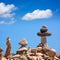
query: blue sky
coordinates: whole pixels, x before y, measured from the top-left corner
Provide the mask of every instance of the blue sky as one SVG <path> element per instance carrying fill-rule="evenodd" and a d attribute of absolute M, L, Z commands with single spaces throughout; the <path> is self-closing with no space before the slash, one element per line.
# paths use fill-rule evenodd
<path fill-rule="evenodd" d="M 41 27 L 41 26 L 45 25 L 48 26 L 49 32 L 53 33 L 52 34 L 52 36 L 48 37 L 47 36 L 47 40 L 49 47 L 53 48 L 58 52 L 56 53 L 60 53 L 60 45 L 59 47 L 60 41 L 60 31 L 59 33 L 60 29 L 60 0 L 8 0 L 10 1 L 6 0 L 0 0 L 0 47 L 2 47 L 4 51 L 5 54 L 6 48 L 6 39 L 9 35 L 11 39 L 10 41 L 12 45 L 12 49 L 11 52 L 16 53 L 16 52 L 19 48 L 20 47 L 18 43 L 19 43 L 21 39 L 25 38 L 28 42 L 27 48 L 29 45 L 31 48 L 35 48 L 40 42 L 40 37 L 37 36 L 37 32 L 39 32 Z"/>

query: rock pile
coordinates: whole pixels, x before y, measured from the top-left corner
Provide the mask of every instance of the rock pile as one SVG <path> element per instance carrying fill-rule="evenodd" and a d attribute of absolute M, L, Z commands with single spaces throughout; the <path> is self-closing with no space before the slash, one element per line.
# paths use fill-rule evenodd
<path fill-rule="evenodd" d="M 2 54 L 2 50 L 3 51 L 1 47 L 0 50 L 0 60 L 60 60 L 60 55 L 56 53 L 56 50 L 49 47 L 46 40 L 46 36 L 51 36 L 51 33 L 49 33 L 47 27 L 45 26 L 41 26 L 43 27 L 39 30 L 41 31 L 36 34 L 41 37 L 41 43 L 39 43 L 39 44 L 36 48 L 30 49 L 32 48 L 26 48 L 26 45 L 29 43 L 24 39 L 23 39 L 19 42 L 19 46 L 20 44 L 21 46 L 16 52 L 16 54 L 11 54 L 10 50 L 11 52 L 11 45 L 9 39 L 11 38 L 8 37 L 7 41 L 6 45 L 7 43 L 7 47 L 6 54 L 4 55 Z"/>

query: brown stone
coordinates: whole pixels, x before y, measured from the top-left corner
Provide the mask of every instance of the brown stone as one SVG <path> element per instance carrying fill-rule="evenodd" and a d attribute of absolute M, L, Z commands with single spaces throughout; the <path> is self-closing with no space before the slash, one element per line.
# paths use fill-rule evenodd
<path fill-rule="evenodd" d="M 0 48 L 0 53 L 3 51 L 3 50 L 4 49 Z"/>
<path fill-rule="evenodd" d="M 38 47 L 36 48 L 37 52 L 41 52 L 43 48 L 42 47 Z"/>
<path fill-rule="evenodd" d="M 22 46 L 26 46 L 27 45 L 27 41 L 24 39 L 22 39 L 19 44 Z"/>
<path fill-rule="evenodd" d="M 11 37 L 8 37 L 6 43 L 7 47 L 5 55 L 5 57 L 8 57 L 10 55 L 11 49 L 10 38 Z"/>
<path fill-rule="evenodd" d="M 2 54 L 3 49 L 1 47 L 0 49 L 0 58 L 1 60 L 3 55 Z"/>
<path fill-rule="evenodd" d="M 54 49 L 50 49 L 46 52 L 48 56 L 52 57 L 56 56 L 56 51 Z"/>
<path fill-rule="evenodd" d="M 23 47 L 21 48 L 18 50 L 17 49 L 17 54 L 26 54 L 27 52 L 27 48 Z"/>

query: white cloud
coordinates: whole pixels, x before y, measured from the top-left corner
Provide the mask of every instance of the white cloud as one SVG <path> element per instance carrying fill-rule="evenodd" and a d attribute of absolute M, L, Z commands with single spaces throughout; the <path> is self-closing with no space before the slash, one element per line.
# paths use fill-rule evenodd
<path fill-rule="evenodd" d="M 7 5 L 2 2 L 1 4 L 0 2 L 0 17 L 6 18 L 10 17 L 8 18 L 13 17 L 14 13 L 11 12 L 17 8 L 12 4 L 9 4 Z"/>
<path fill-rule="evenodd" d="M 52 16 L 52 11 L 50 9 L 42 10 L 36 9 L 38 10 L 34 10 L 33 12 L 25 14 L 22 18 L 22 20 L 32 20 L 37 19 L 48 18 Z"/>
<path fill-rule="evenodd" d="M 0 21 L 0 24 L 12 24 L 16 22 L 15 20 L 10 20 L 9 22 L 5 22 L 4 20 L 2 21 Z"/>
<path fill-rule="evenodd" d="M 14 17 L 15 13 L 12 11 L 16 10 L 17 6 L 16 8 L 14 4 L 8 4 L 6 5 L 5 3 L 1 2 L 0 5 L 0 18 L 2 18 L 3 20 L 0 19 L 1 20 L 0 23 L 1 24 L 11 24 L 15 23 L 15 21 Z M 7 23 L 7 21 L 8 21 L 8 22 Z"/>

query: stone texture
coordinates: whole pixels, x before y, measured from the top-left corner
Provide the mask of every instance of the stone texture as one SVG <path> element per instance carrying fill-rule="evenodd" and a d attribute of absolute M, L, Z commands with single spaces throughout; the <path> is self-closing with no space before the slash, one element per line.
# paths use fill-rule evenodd
<path fill-rule="evenodd" d="M 19 43 L 22 47 L 27 45 L 28 44 L 26 40 L 24 39 L 22 39 Z"/>
<path fill-rule="evenodd" d="M 7 41 L 6 43 L 7 47 L 5 55 L 5 57 L 2 53 L 3 49 L 0 48 L 0 60 L 60 60 L 60 54 L 57 54 L 55 49 L 49 47 L 47 44 L 46 36 L 51 36 L 51 33 L 49 33 L 47 27 L 45 26 L 41 26 L 43 27 L 39 30 L 41 31 L 37 33 L 39 37 L 40 35 L 41 39 L 41 43 L 39 43 L 39 45 L 35 48 L 30 49 L 32 48 L 26 48 L 27 42 L 25 39 L 23 39 L 19 42 L 19 46 L 20 44 L 21 46 L 16 52 L 16 54 L 12 54 L 10 53 L 11 49 L 10 38 L 8 36 Z"/>
<path fill-rule="evenodd" d="M 39 30 L 41 31 L 36 34 L 41 37 L 41 44 L 37 45 L 40 46 L 42 45 L 42 47 L 47 47 L 48 45 L 47 46 L 46 36 L 51 36 L 51 33 L 47 32 L 48 30 L 46 26 L 41 26 L 43 27 Z"/>
<path fill-rule="evenodd" d="M 5 55 L 5 57 L 8 57 L 10 55 L 11 49 L 10 38 L 11 37 L 8 37 L 6 43 L 7 47 Z"/>

